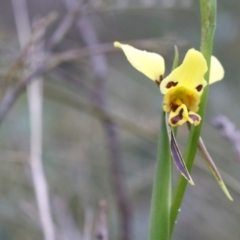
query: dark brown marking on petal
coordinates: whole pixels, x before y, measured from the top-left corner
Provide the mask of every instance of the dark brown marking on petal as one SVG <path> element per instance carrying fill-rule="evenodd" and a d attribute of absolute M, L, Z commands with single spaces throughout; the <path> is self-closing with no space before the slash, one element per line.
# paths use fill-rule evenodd
<path fill-rule="evenodd" d="M 203 85 L 198 85 L 196 88 L 196 89 L 199 93 L 203 88 Z"/>
<path fill-rule="evenodd" d="M 163 79 L 163 75 L 160 75 L 159 79 L 159 83 L 161 83 Z"/>
<path fill-rule="evenodd" d="M 179 82 L 175 82 L 171 81 L 172 82 L 168 82 L 166 86 L 167 89 L 168 87 L 168 89 L 172 87 L 175 87 L 178 83 Z"/>
<path fill-rule="evenodd" d="M 180 110 L 178 115 L 172 118 L 170 119 L 172 120 L 170 120 L 172 124 L 176 124 L 178 122 L 183 119 L 183 111 L 185 110 L 182 109 Z"/>
<path fill-rule="evenodd" d="M 179 106 L 179 105 L 172 103 L 171 105 L 171 109 L 174 113 L 176 111 Z"/>
<path fill-rule="evenodd" d="M 158 80 L 155 80 L 155 82 L 157 85 L 159 87 L 163 79 L 163 75 L 160 75 Z"/>
<path fill-rule="evenodd" d="M 156 80 L 155 81 L 155 82 L 159 88 L 160 85 L 160 82 Z"/>
<path fill-rule="evenodd" d="M 189 113 L 189 117 L 195 122 L 196 122 L 200 121 L 200 117 L 198 115 L 190 114 Z"/>

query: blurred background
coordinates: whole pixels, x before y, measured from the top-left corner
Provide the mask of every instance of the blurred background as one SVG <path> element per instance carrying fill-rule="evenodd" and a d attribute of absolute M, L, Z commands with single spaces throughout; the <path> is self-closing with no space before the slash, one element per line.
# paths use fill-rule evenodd
<path fill-rule="evenodd" d="M 117 40 L 150 51 L 156 52 L 164 56 L 168 74 L 174 55 L 174 45 L 178 46 L 181 61 L 189 48 L 200 48 L 200 12 L 198 0 L 91 0 L 87 1 L 69 0 L 0 0 L 0 65 L 1 85 L 0 124 L 0 240 L 56 240 L 88 240 L 93 239 L 146 240 L 148 235 L 148 227 L 151 193 L 157 149 L 157 143 L 162 97 L 155 85 L 129 65 L 122 52 L 113 48 L 112 43 Z M 195 185 L 188 187 L 175 229 L 173 239 L 183 240 L 218 239 L 239 239 L 240 199 L 240 154 L 239 150 L 240 142 L 240 109 L 239 78 L 240 46 L 240 2 L 235 0 L 218 1 L 217 27 L 215 36 L 214 53 L 221 61 L 226 71 L 224 80 L 210 87 L 208 107 L 203 127 L 202 136 L 206 145 L 221 173 L 234 201 L 230 202 L 222 192 L 199 154 L 196 159 L 192 174 Z M 181 126 L 177 139 L 183 153 L 187 142 L 188 131 L 186 126 Z M 179 176 L 174 166 L 174 181 Z M 222 130 L 216 128 L 216 121 Z"/>

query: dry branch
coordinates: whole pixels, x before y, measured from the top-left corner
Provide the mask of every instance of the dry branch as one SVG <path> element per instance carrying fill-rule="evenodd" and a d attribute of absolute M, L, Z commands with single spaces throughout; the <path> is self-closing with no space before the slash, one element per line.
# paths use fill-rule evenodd
<path fill-rule="evenodd" d="M 54 225 L 51 213 L 50 201 L 49 197 L 48 188 L 48 184 L 44 173 L 42 159 L 42 79 L 38 78 L 28 86 L 28 97 L 30 120 L 31 135 L 30 144 L 30 163 L 33 181 L 33 185 L 38 207 L 44 238 L 46 240 L 55 240 L 55 232 Z M 28 14 L 27 5 L 25 0 L 12 0 L 12 3 L 14 11 L 15 20 L 17 28 L 20 45 L 23 50 L 30 39 L 41 39 L 43 36 L 45 31 L 41 29 L 40 31 L 35 31 L 35 35 L 32 35 L 31 26 Z M 42 46 L 38 44 L 29 48 L 28 58 L 26 59 L 26 63 L 29 69 L 33 71 L 38 69 L 36 61 L 36 56 L 42 55 Z M 29 72 L 26 68 L 25 73 Z M 41 57 L 40 62 L 41 63 L 43 59 Z M 11 107 L 11 100 L 10 105 Z"/>
<path fill-rule="evenodd" d="M 116 124 L 110 119 L 104 119 L 102 123 L 106 133 L 108 147 L 109 151 L 110 159 L 110 169 L 112 177 L 113 182 L 113 186 L 118 208 L 118 212 L 120 217 L 120 222 L 121 226 L 120 233 L 120 240 L 130 240 L 131 236 L 131 213 L 130 202 L 127 195 L 127 191 L 124 179 L 122 172 L 123 167 L 119 142 L 118 130 Z M 105 55 L 98 53 L 90 56 L 90 60 L 92 64 L 92 68 L 95 76 L 95 87 L 93 92 L 90 97 L 95 104 L 96 105 L 104 109 L 106 108 L 105 89 L 107 70 L 108 67 Z M 92 47 L 99 44 L 98 36 L 97 36 L 95 28 L 89 15 L 85 15 L 85 11 L 90 7 L 90 5 L 87 1 L 83 12 L 81 10 L 81 17 L 78 19 L 76 27 L 77 27 L 79 34 L 82 39 L 87 47 Z M 68 8 L 72 9 L 75 4 L 76 4 L 77 0 L 64 0 L 65 6 Z"/>

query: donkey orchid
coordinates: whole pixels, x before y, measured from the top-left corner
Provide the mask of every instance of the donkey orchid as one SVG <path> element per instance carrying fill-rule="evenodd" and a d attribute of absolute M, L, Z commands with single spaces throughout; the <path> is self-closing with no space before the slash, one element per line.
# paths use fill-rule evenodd
<path fill-rule="evenodd" d="M 156 82 L 159 87 L 161 92 L 164 96 L 163 110 L 169 114 L 168 122 L 172 127 L 179 126 L 187 122 L 194 125 L 198 125 L 202 118 L 197 114 L 204 87 L 208 84 L 204 78 L 204 75 L 208 69 L 206 61 L 202 53 L 194 49 L 188 50 L 181 65 L 173 70 L 167 77 L 163 77 L 165 70 L 165 65 L 163 57 L 156 53 L 139 50 L 129 45 L 116 42 L 115 41 L 114 46 L 122 49 L 131 65 L 153 81 Z M 210 77 L 209 84 L 211 84 L 222 79 L 224 75 L 224 70 L 221 64 L 216 57 L 212 56 L 211 61 Z"/>

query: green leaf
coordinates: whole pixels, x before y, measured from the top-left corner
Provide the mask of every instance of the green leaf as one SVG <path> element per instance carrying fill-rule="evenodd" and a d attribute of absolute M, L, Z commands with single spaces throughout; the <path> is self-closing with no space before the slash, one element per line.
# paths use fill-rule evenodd
<path fill-rule="evenodd" d="M 170 236 L 170 212 L 172 184 L 172 168 L 171 163 L 169 146 L 168 135 L 165 122 L 165 114 L 166 113 L 162 112 L 162 116 L 160 130 L 159 134 L 158 149 L 158 153 L 156 166 L 156 170 L 154 179 L 152 197 L 151 202 L 150 223 L 149 240 L 169 240 Z"/>

